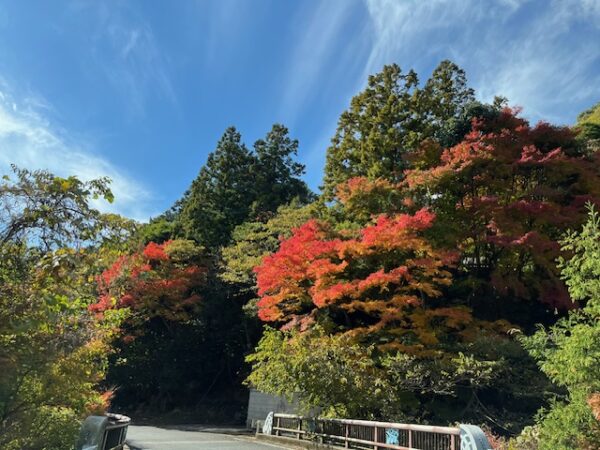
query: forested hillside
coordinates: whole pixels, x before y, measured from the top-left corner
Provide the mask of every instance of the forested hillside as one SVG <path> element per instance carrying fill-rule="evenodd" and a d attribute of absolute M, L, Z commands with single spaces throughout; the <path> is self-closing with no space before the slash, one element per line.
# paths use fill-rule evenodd
<path fill-rule="evenodd" d="M 97 197 L 112 198 L 107 179 L 88 182 L 15 168 L 0 184 L 0 385 L 0 449 L 41 448 L 36 440 L 49 421 L 58 428 L 43 432 L 55 442 L 48 448 L 65 449 L 75 430 L 70 419 L 108 408 L 141 418 L 219 423 L 244 421 L 249 387 L 298 399 L 304 409 L 319 408 L 324 415 L 436 424 L 476 423 L 514 449 L 600 448 L 600 233 L 597 206 L 600 202 L 600 104 L 582 113 L 574 126 L 528 122 L 526 113 L 498 96 L 491 104 L 480 102 L 461 67 L 443 60 L 427 80 L 394 64 L 371 76 L 341 115 L 327 152 L 321 192 L 311 192 L 302 178 L 306 169 L 298 160 L 299 143 L 284 125 L 278 124 L 250 146 L 234 127 L 227 128 L 186 192 L 168 211 L 144 224 L 94 210 L 89 203 Z"/>

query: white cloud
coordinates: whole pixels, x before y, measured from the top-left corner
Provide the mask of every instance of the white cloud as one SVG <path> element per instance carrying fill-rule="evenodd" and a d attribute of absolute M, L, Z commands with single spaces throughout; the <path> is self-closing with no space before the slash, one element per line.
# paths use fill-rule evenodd
<path fill-rule="evenodd" d="M 96 70 L 103 74 L 126 101 L 127 109 L 137 115 L 144 115 L 146 101 L 149 96 L 159 95 L 177 106 L 177 99 L 169 74 L 169 59 L 167 54 L 161 50 L 151 26 L 131 5 L 126 3 L 110 4 L 99 2 L 77 2 L 72 4 L 69 10 L 74 16 L 75 20 L 93 18 L 89 32 L 91 44 L 89 50 L 91 61 Z"/>
<path fill-rule="evenodd" d="M 308 8 L 309 13 L 305 10 L 300 22 L 297 26 L 299 36 L 295 34 L 297 43 L 290 53 L 289 62 L 287 73 L 282 77 L 285 82 L 283 88 L 284 90 L 280 106 L 289 123 L 293 122 L 296 115 L 300 113 L 304 104 L 316 93 L 315 87 L 320 81 L 320 77 L 325 66 L 333 56 L 333 52 L 339 44 L 339 36 L 351 10 L 349 2 L 328 0 L 319 2 L 317 6 Z M 309 17 L 304 17 L 306 13 Z"/>
<path fill-rule="evenodd" d="M 151 30 L 147 24 L 142 24 L 135 28 L 131 28 L 116 21 L 108 27 L 110 41 L 114 49 L 113 58 L 102 57 L 98 62 L 107 77 L 116 88 L 130 99 L 136 113 L 143 113 L 146 97 L 157 92 L 174 104 L 177 104 L 175 93 L 166 69 L 165 57 L 160 53 Z"/>
<path fill-rule="evenodd" d="M 112 180 L 111 188 L 115 196 L 115 202 L 111 204 L 102 200 L 94 200 L 94 206 L 102 211 L 118 213 L 137 220 L 146 221 L 154 211 L 149 210 L 150 192 L 141 184 L 103 158 L 87 150 L 85 144 L 76 141 L 63 130 L 51 123 L 44 116 L 44 112 L 51 108 L 40 98 L 29 97 L 17 102 L 7 91 L 5 85 L 0 90 L 0 173 L 5 174 L 9 172 L 11 164 L 32 170 L 45 169 L 62 176 L 77 175 L 82 181 L 107 176 Z"/>
<path fill-rule="evenodd" d="M 600 100 L 600 3 L 596 0 L 556 0 L 534 4 L 531 0 L 435 0 L 423 1 L 365 0 L 372 24 L 372 49 L 365 67 L 366 74 L 378 71 L 384 63 L 399 62 L 404 66 L 413 67 L 443 58 L 450 58 L 466 69 L 471 82 L 482 99 L 488 101 L 495 95 L 505 95 L 510 102 L 524 107 L 524 113 L 531 118 L 563 122 L 572 121 L 583 105 L 588 105 Z"/>
<path fill-rule="evenodd" d="M 524 113 L 534 118 L 566 123 L 572 122 L 583 104 L 590 104 L 600 100 L 600 15 L 600 9 L 585 0 L 552 1 L 545 10 L 531 20 L 523 30 L 503 48 L 494 53 L 492 58 L 484 53 L 489 42 L 475 53 L 475 57 L 482 62 L 482 70 L 477 80 L 479 93 L 483 99 L 489 100 L 495 95 L 504 95 L 513 103 L 525 107 Z M 586 38 L 587 33 L 577 34 L 577 27 L 598 28 Z"/>
<path fill-rule="evenodd" d="M 372 48 L 365 67 L 366 75 L 380 70 L 382 65 L 397 61 L 399 56 L 403 56 L 406 60 L 410 57 L 413 61 L 427 56 L 430 51 L 446 43 L 431 39 L 433 33 L 460 23 L 470 23 L 481 15 L 481 8 L 474 2 L 467 0 L 458 0 L 450 2 L 446 0 L 436 0 L 420 1 L 408 0 L 404 1 L 386 0 L 365 0 L 372 24 Z M 448 39 L 455 39 L 457 35 L 452 35 Z"/>

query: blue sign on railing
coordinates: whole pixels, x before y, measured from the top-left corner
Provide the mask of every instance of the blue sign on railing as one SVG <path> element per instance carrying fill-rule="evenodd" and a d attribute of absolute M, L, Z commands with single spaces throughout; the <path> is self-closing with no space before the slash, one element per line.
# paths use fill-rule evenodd
<path fill-rule="evenodd" d="M 386 434 L 386 439 L 385 444 L 399 445 L 399 431 L 400 430 L 391 428 L 392 429 L 386 429 L 385 436 Z"/>

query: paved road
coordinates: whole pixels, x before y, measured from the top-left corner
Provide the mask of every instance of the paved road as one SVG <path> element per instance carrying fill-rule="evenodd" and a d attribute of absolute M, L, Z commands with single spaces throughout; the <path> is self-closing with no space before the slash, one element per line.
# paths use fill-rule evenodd
<path fill-rule="evenodd" d="M 199 428 L 189 427 L 170 427 L 130 426 L 127 435 L 127 443 L 134 450 L 216 450 L 263 450 L 286 449 L 286 447 L 281 447 L 268 444 L 255 442 L 251 436 L 228 434 L 221 433 L 216 430 L 210 432 L 202 431 L 195 431 Z"/>

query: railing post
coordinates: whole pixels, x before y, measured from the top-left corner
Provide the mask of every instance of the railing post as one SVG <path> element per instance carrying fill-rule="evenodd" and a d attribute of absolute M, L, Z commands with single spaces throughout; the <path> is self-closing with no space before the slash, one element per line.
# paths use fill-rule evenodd
<path fill-rule="evenodd" d="M 301 426 L 302 424 L 302 418 L 300 417 L 298 417 L 298 421 L 297 430 L 298 430 L 297 437 L 298 440 L 301 440 L 301 432 L 300 432 L 302 428 Z"/>
<path fill-rule="evenodd" d="M 379 442 L 378 439 L 378 427 L 376 426 L 374 426 L 374 441 L 375 445 L 374 446 L 374 450 L 379 450 L 379 446 L 376 444 Z"/>
<path fill-rule="evenodd" d="M 410 428 L 408 431 L 408 447 L 412 449 L 412 431 Z"/>
<path fill-rule="evenodd" d="M 316 428 L 319 434 L 318 438 L 318 442 L 321 444 L 325 443 L 324 442 L 324 436 L 323 438 L 324 430 L 324 420 L 320 419 L 317 419 L 316 424 L 317 425 Z"/>
<path fill-rule="evenodd" d="M 280 417 L 276 417 L 276 431 L 275 435 L 278 436 L 280 436 L 280 429 L 279 431 L 280 425 Z"/>
<path fill-rule="evenodd" d="M 345 448 L 349 448 L 349 444 L 348 440 L 349 434 L 349 424 L 345 424 L 345 441 L 344 439 L 345 444 Z"/>

